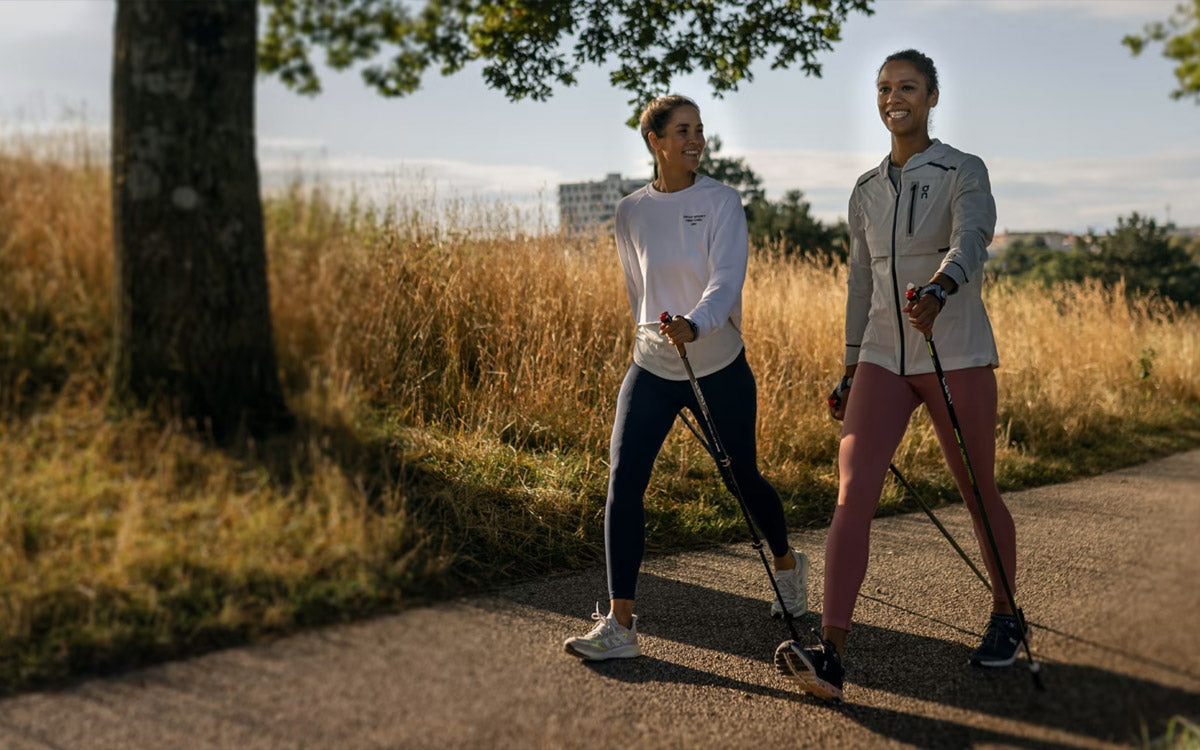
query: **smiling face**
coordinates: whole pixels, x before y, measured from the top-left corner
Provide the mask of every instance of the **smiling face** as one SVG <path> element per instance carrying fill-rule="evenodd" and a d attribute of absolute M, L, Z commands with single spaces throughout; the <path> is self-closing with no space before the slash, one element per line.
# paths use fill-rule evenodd
<path fill-rule="evenodd" d="M 928 138 L 928 122 L 930 110 L 937 104 L 938 90 L 929 91 L 927 79 L 914 64 L 905 60 L 892 60 L 884 65 L 877 78 L 877 104 L 882 121 L 894 137 L 914 136 Z"/>
<path fill-rule="evenodd" d="M 683 105 L 675 108 L 661 134 L 653 132 L 647 133 L 647 139 L 658 165 L 659 173 L 663 175 L 681 175 L 695 171 L 698 167 L 705 144 L 702 121 L 698 109 L 691 106 Z"/>

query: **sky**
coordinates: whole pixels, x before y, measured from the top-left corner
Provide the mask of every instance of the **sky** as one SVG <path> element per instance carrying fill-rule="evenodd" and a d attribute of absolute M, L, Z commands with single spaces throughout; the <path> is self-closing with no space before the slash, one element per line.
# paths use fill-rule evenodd
<path fill-rule="evenodd" d="M 1134 58 L 1120 42 L 1123 36 L 1170 15 L 1178 0 L 877 0 L 875 15 L 852 15 L 833 51 L 821 54 L 822 78 L 757 66 L 754 80 L 721 99 L 713 98 L 702 75 L 677 78 L 672 88 L 698 101 L 707 133 L 720 135 L 723 155 L 742 157 L 762 177 L 770 199 L 801 189 L 817 217 L 830 222 L 844 216 L 854 178 L 879 163 L 890 143 L 875 107 L 874 75 L 886 54 L 915 46 L 937 63 L 942 93 L 932 117 L 932 136 L 984 159 L 990 172 L 998 213 L 997 231 L 1103 231 L 1134 211 L 1183 226 L 1200 226 L 1200 105 L 1168 98 L 1176 80 L 1159 44 Z M 430 73 L 418 92 L 403 99 L 383 99 L 365 87 L 357 73 L 322 71 L 323 93 L 313 98 L 294 94 L 273 78 L 259 76 L 257 120 L 260 166 L 268 189 L 298 176 L 344 191 L 349 184 L 375 202 L 450 199 L 503 204 L 556 218 L 558 183 L 598 179 L 613 171 L 635 177 L 649 175 L 648 156 L 637 132 L 624 124 L 632 112 L 626 92 L 612 88 L 603 69 L 586 67 L 577 86 L 559 89 L 547 102 L 512 102 L 484 85 L 478 65 L 447 78 Z M 102 140 L 108 126 L 114 4 L 111 0 L 0 0 L 0 135 L 85 128 Z"/>

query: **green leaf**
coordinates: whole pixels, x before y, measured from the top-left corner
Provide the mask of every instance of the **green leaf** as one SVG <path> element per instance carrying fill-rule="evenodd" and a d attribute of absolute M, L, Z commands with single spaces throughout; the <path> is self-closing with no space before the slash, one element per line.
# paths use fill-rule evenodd
<path fill-rule="evenodd" d="M 266 16 L 258 51 L 260 69 L 302 93 L 319 93 L 321 85 L 310 56 L 317 48 L 324 50 L 326 65 L 337 70 L 360 67 L 364 82 L 383 96 L 402 96 L 417 90 L 427 69 L 435 64 L 442 75 L 458 72 L 470 61 L 483 61 L 483 80 L 512 99 L 549 99 L 556 85 L 573 86 L 582 65 L 616 63 L 609 75 L 611 84 L 628 92 L 635 114 L 648 99 L 668 92 L 675 78 L 697 71 L 705 72 L 713 94 L 719 96 L 753 80 L 752 66 L 761 60 L 773 68 L 798 69 L 808 75 L 820 75 L 819 55 L 831 51 L 846 18 L 855 11 L 870 15 L 873 0 L 640 0 L 581 0 L 574 2 L 555 0 L 430 0 L 419 7 L 401 0 L 261 0 Z"/>

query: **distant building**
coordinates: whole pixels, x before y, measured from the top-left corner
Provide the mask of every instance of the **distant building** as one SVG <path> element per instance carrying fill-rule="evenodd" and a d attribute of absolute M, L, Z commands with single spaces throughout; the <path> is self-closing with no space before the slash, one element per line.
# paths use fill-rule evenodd
<path fill-rule="evenodd" d="M 585 231 L 601 225 L 613 219 L 617 202 L 626 195 L 633 192 L 647 183 L 649 179 L 623 179 L 619 173 L 609 173 L 604 180 L 562 184 L 558 185 L 558 198 L 560 217 L 560 226 L 571 232 Z"/>
<path fill-rule="evenodd" d="M 1077 240 L 1083 240 L 1088 248 L 1094 247 L 1088 243 L 1093 230 L 1086 233 L 1075 233 L 1051 230 L 1045 231 L 998 232 L 994 236 L 989 248 L 989 254 L 994 256 L 1002 252 L 1012 245 L 1018 243 L 1029 245 L 1043 244 L 1048 250 L 1068 251 L 1074 248 Z M 1169 224 L 1166 233 L 1168 237 L 1181 237 L 1187 239 L 1200 239 L 1200 225 L 1187 227 L 1176 227 Z M 1107 233 L 1103 230 L 1095 230 L 1093 234 L 1102 239 Z"/>
<path fill-rule="evenodd" d="M 997 233 L 994 237 L 989 249 L 990 254 L 996 254 L 1016 242 L 1021 242 L 1029 244 L 1043 243 L 1048 249 L 1064 251 L 1069 250 L 1074 246 L 1076 235 L 1072 233 L 1057 231 L 1029 231 L 1025 232 L 1013 232 Z"/>

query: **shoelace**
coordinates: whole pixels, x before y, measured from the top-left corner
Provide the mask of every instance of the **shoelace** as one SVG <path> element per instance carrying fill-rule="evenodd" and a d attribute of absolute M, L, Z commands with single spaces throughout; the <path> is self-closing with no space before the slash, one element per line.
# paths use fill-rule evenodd
<path fill-rule="evenodd" d="M 599 603 L 597 603 L 595 612 L 591 614 L 591 619 L 598 622 L 588 634 L 588 637 L 598 635 L 607 628 L 608 624 L 607 620 L 607 616 L 601 613 Z"/>
<path fill-rule="evenodd" d="M 1005 639 L 1010 639 L 1009 627 L 1008 623 L 998 619 L 993 618 L 990 623 L 984 638 L 983 644 L 985 648 L 998 649 Z"/>
<path fill-rule="evenodd" d="M 826 642 L 821 631 L 814 627 L 810 627 L 809 630 L 818 640 L 819 646 L 810 648 L 819 648 L 823 660 L 822 667 L 827 666 L 831 660 L 836 659 L 839 665 L 841 661 L 840 654 L 839 656 L 835 647 L 827 650 L 825 646 Z"/>
<path fill-rule="evenodd" d="M 627 639 L 614 625 L 607 615 L 601 613 L 599 603 L 597 603 L 596 610 L 591 616 L 597 623 L 585 637 L 597 641 L 602 648 L 613 648 L 626 643 Z"/>

